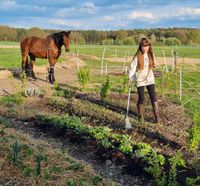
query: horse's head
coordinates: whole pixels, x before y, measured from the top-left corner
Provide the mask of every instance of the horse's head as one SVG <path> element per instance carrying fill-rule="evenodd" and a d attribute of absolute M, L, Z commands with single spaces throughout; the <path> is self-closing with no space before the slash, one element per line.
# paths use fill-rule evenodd
<path fill-rule="evenodd" d="M 65 51 L 70 51 L 70 40 L 69 36 L 71 32 L 72 31 L 60 31 L 62 32 L 55 33 L 49 37 L 52 37 L 56 45 L 60 50 L 63 44 L 65 47 Z"/>
<path fill-rule="evenodd" d="M 67 31 L 62 31 L 61 34 L 62 32 L 63 41 L 64 47 L 65 45 L 65 50 L 66 52 L 70 51 L 70 40 L 69 36 L 71 32 L 72 31 L 65 32 Z"/>

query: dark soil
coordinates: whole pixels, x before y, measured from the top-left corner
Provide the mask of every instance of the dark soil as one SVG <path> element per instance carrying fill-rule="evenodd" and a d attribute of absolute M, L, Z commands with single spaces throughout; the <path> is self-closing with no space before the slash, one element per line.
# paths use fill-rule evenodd
<path fill-rule="evenodd" d="M 3 118 L 11 123 L 13 127 L 20 131 L 24 133 L 28 133 L 29 134 L 36 139 L 44 140 L 50 144 L 52 148 L 54 148 L 66 151 L 72 156 L 89 164 L 93 167 L 95 171 L 103 177 L 110 179 L 124 186 L 149 186 L 153 185 L 152 178 L 143 172 L 142 168 L 138 167 L 132 167 L 127 163 L 127 159 L 122 156 L 120 152 L 113 152 L 115 151 L 110 152 L 103 149 L 98 148 L 94 141 L 90 140 L 85 140 L 81 139 L 77 136 L 71 131 L 66 131 L 64 132 L 60 130 L 56 130 L 48 126 L 49 125 L 39 127 L 31 118 L 27 121 L 22 121 L 12 118 Z"/>

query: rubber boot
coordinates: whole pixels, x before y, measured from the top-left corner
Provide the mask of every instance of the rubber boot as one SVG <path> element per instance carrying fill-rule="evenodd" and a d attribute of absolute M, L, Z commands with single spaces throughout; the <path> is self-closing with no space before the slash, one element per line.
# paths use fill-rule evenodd
<path fill-rule="evenodd" d="M 138 121 L 142 123 L 144 123 L 144 105 L 142 104 L 137 104 L 138 112 Z"/>
<path fill-rule="evenodd" d="M 155 119 L 155 123 L 160 123 L 159 111 L 159 107 L 158 102 L 154 102 L 153 104 L 152 102 L 153 112 Z"/>

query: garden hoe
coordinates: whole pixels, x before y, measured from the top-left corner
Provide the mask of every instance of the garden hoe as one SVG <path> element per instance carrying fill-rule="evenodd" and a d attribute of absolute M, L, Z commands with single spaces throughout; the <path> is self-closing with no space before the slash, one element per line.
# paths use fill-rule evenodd
<path fill-rule="evenodd" d="M 129 88 L 128 95 L 128 101 L 127 106 L 127 110 L 125 118 L 125 129 L 131 129 L 132 127 L 130 123 L 128 115 L 129 115 L 129 112 L 130 100 L 131 88 Z"/>

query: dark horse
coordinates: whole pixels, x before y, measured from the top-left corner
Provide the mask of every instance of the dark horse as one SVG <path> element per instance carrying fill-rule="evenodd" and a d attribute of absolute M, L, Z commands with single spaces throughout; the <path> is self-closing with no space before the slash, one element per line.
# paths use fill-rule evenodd
<path fill-rule="evenodd" d="M 55 33 L 46 37 L 44 39 L 36 37 L 28 37 L 21 41 L 20 46 L 21 46 L 22 62 L 22 71 L 26 70 L 25 71 L 28 77 L 33 77 L 31 78 L 36 79 L 35 72 L 34 74 L 33 68 L 36 58 L 48 59 L 50 67 L 48 70 L 49 76 L 48 74 L 49 82 L 53 84 L 55 80 L 54 73 L 54 67 L 58 59 L 61 54 L 61 48 L 64 44 L 65 48 L 65 52 L 70 50 L 70 41 L 69 36 L 71 31 L 65 32 L 67 31 L 63 31 L 61 32 Z M 30 63 L 28 63 L 28 54 L 30 58 Z"/>

